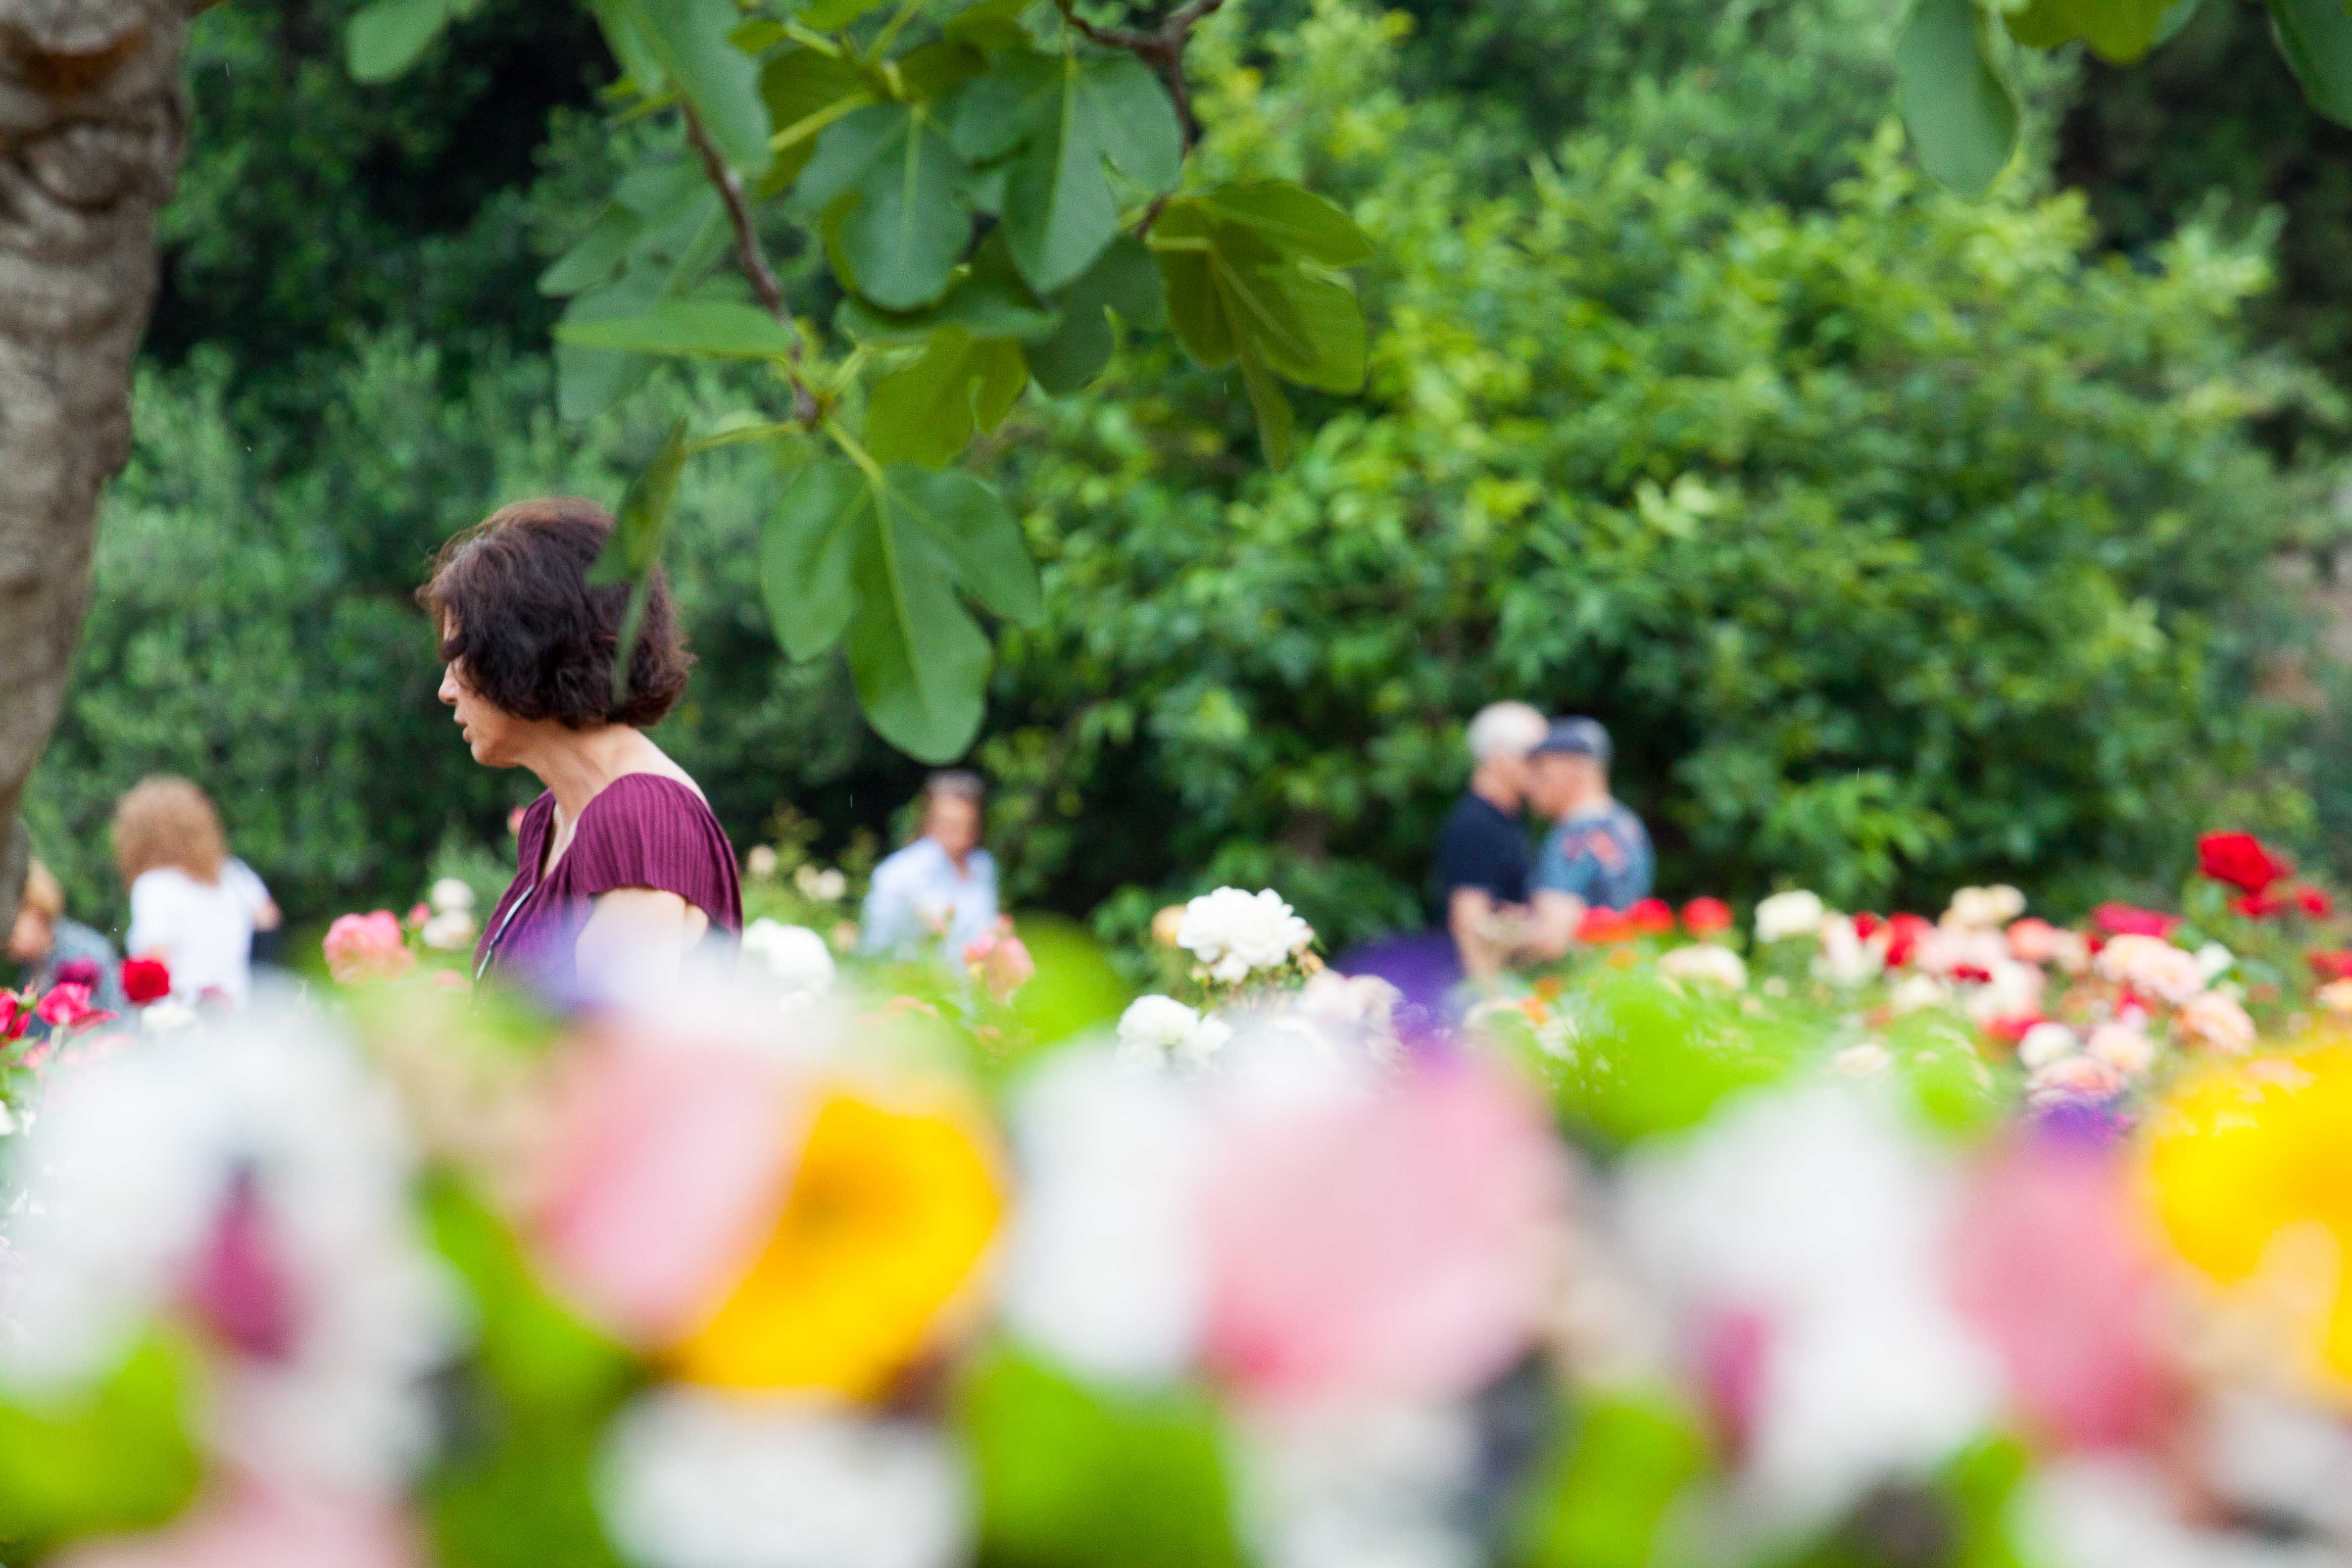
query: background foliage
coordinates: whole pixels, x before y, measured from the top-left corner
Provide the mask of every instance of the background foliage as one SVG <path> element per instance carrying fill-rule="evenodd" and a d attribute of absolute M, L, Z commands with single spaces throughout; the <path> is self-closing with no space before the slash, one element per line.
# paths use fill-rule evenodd
<path fill-rule="evenodd" d="M 1888 104 L 1887 13 L 1876 4 L 1412 3 L 1386 21 L 1368 8 L 1265 0 L 1230 7 L 1198 49 L 1214 174 L 1285 174 L 1344 201 L 1381 247 L 1363 289 L 1375 335 L 1364 396 L 1303 395 L 1296 468 L 1264 472 L 1239 384 L 1155 351 L 1089 394 L 1024 402 L 987 447 L 1045 569 L 1046 622 L 1004 640 L 982 755 L 1004 784 L 996 832 L 1022 897 L 1082 913 L 1127 889 L 1111 919 L 1208 877 L 1276 876 L 1320 925 L 1354 932 L 1413 918 L 1431 829 L 1462 775 L 1457 727 L 1479 700 L 1512 693 L 1609 719 L 1627 755 L 1622 787 L 1661 834 L 1669 890 L 1759 891 L 1780 872 L 1863 900 L 1997 872 L 2057 895 L 2094 864 L 2167 880 L 2183 827 L 2221 811 L 2326 846 L 2312 721 L 2254 693 L 2308 630 L 2272 570 L 2283 552 L 2332 559 L 2340 342 L 2326 267 L 2343 219 L 2300 100 L 2193 66 L 2266 44 L 2221 5 L 2137 76 L 2056 58 L 2037 68 L 2023 160 L 1989 205 L 1969 208 L 1923 186 L 1875 129 Z M 473 769 L 433 700 L 432 642 L 407 597 L 437 540 L 505 499 L 556 488 L 613 500 L 678 412 L 730 405 L 724 380 L 666 375 L 647 396 L 586 425 L 557 421 L 538 270 L 589 227 L 617 159 L 589 115 L 606 65 L 574 11 L 489 0 L 394 88 L 355 87 L 341 68 L 341 0 L 214 10 L 194 29 L 195 134 L 140 399 L 141 451 L 111 500 L 80 679 L 37 784 L 30 820 L 87 910 L 118 912 L 101 828 L 115 792 L 152 767 L 187 770 L 221 795 L 236 843 L 303 916 L 412 893 L 444 839 L 492 846 L 528 782 Z M 703 663 L 686 708 L 661 731 L 746 843 L 781 801 L 814 814 L 833 843 L 886 822 L 917 773 L 864 729 L 839 661 L 788 667 L 760 616 L 751 543 L 782 487 L 762 458 L 716 454 L 689 468 L 672 556 Z M 830 309 L 819 281 L 787 274 L 802 310 Z"/>

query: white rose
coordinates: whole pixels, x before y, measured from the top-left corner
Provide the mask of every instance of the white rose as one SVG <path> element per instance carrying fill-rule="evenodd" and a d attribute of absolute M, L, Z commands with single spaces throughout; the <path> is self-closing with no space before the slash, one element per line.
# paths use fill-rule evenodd
<path fill-rule="evenodd" d="M 1236 984 L 1254 971 L 1277 968 L 1306 951 L 1315 939 L 1312 929 L 1271 889 L 1252 894 L 1229 886 L 1189 900 L 1178 930 L 1178 944 L 1193 953 L 1217 981 Z"/>
<path fill-rule="evenodd" d="M 1851 988 L 1865 983 L 1882 972 L 1886 944 L 1883 938 L 1867 942 L 1860 936 L 1853 920 L 1842 914 L 1824 917 L 1818 928 L 1822 946 L 1811 967 L 1815 977 L 1843 988 Z"/>
<path fill-rule="evenodd" d="M 2113 938 L 2099 953 L 2095 965 L 2103 977 L 2125 982 L 2137 990 L 2153 994 L 2178 1006 L 2206 988 L 2206 976 L 2199 957 L 2156 937 L 2126 933 Z"/>
<path fill-rule="evenodd" d="M 834 957 L 824 937 L 811 929 L 762 917 L 747 925 L 740 941 L 743 955 L 793 994 L 821 994 L 831 989 L 836 972 Z"/>
<path fill-rule="evenodd" d="M 1944 983 L 1927 973 L 1910 973 L 1894 986 L 1889 997 L 1889 1005 L 1896 1014 L 1906 1014 L 1946 1005 L 1950 999 L 1950 991 Z"/>
<path fill-rule="evenodd" d="M 815 881 L 815 896 L 821 902 L 838 902 L 845 897 L 848 884 L 846 875 L 837 868 L 828 868 L 818 873 Z"/>
<path fill-rule="evenodd" d="M 2234 956 L 2227 947 L 2217 942 L 2209 941 L 2194 954 L 2203 977 L 2209 985 L 2231 968 L 2235 963 Z"/>
<path fill-rule="evenodd" d="M 1759 942 L 1769 942 L 1815 933 L 1827 911 L 1817 894 L 1803 890 L 1793 890 L 1772 895 L 1758 904 L 1755 913 L 1755 935 Z"/>
<path fill-rule="evenodd" d="M 1187 1046 L 1201 1025 L 1201 1015 L 1193 1008 L 1164 994 L 1153 994 L 1137 998 L 1122 1014 L 1117 1026 L 1118 1038 L 1129 1054 L 1161 1059 L 1176 1055 Z"/>
<path fill-rule="evenodd" d="M 1187 1040 L 1178 1047 L 1178 1058 L 1188 1065 L 1202 1067 L 1216 1058 L 1233 1039 L 1235 1031 L 1224 1019 L 1213 1016 L 1202 1017 Z"/>
<path fill-rule="evenodd" d="M 427 919 L 421 931 L 421 940 L 425 947 L 437 951 L 451 952 L 461 951 L 472 945 L 478 933 L 476 923 L 468 909 L 450 908 L 433 914 Z"/>
<path fill-rule="evenodd" d="M 2027 903 L 2021 890 L 2011 886 L 2000 884 L 1989 887 L 1969 887 L 1957 889 L 1943 918 L 1946 924 L 1966 929 L 2000 929 L 2022 914 Z"/>
<path fill-rule="evenodd" d="M 1991 968 L 1989 981 L 1969 988 L 1963 995 L 1962 1010 L 1979 1026 L 2029 1016 L 2038 1012 L 2045 978 L 2040 967 L 2004 958 Z"/>
<path fill-rule="evenodd" d="M 745 871 L 753 878 L 763 880 L 773 877 L 778 871 L 778 855 L 772 847 L 760 844 L 750 850 L 745 860 Z"/>
<path fill-rule="evenodd" d="M 1874 1042 L 1864 1042 L 1841 1050 L 1833 1059 L 1833 1066 L 1840 1071 L 1853 1076 L 1868 1077 L 1884 1070 L 1890 1064 L 1891 1057 L 1884 1047 Z"/>
<path fill-rule="evenodd" d="M 2079 1042 L 2074 1031 L 2063 1023 L 2044 1021 L 2028 1029 L 2019 1043 L 2018 1057 L 2021 1064 L 2030 1070 L 2038 1069 L 2074 1052 Z"/>
<path fill-rule="evenodd" d="M 435 913 L 470 912 L 476 906 L 476 895 L 468 884 L 457 878 L 445 877 L 435 881 L 429 889 L 427 902 Z"/>
<path fill-rule="evenodd" d="M 2181 1006 L 2174 1023 L 2177 1030 L 2186 1038 L 2231 1054 L 2243 1054 L 2252 1048 L 2256 1037 L 2256 1027 L 2243 1008 L 2231 998 L 2212 991 L 2195 995 Z"/>
<path fill-rule="evenodd" d="M 1729 991 L 1744 991 L 1748 982 L 1747 968 L 1739 956 L 1729 949 L 1715 943 L 1704 942 L 1670 950 L 1659 958 L 1659 971 L 1674 979 L 1718 985 Z"/>

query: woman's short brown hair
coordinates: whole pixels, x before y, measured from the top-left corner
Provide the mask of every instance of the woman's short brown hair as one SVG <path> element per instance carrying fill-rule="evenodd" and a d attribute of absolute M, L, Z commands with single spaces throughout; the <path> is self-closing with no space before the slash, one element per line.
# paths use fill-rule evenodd
<path fill-rule="evenodd" d="M 438 553 L 417 601 L 441 623 L 443 660 L 461 666 L 461 679 L 474 692 L 506 713 L 526 721 L 554 720 L 576 731 L 612 722 L 648 727 L 665 716 L 682 694 L 692 661 L 663 574 L 656 568 L 623 698 L 614 701 L 613 668 L 631 589 L 627 583 L 591 587 L 586 580 L 614 525 L 610 515 L 593 502 L 573 497 L 514 502 L 450 539 Z"/>
<path fill-rule="evenodd" d="M 212 802 L 197 785 L 183 777 L 158 775 L 142 780 L 121 797 L 115 811 L 112 832 L 117 860 L 126 886 L 150 869 L 173 867 L 204 882 L 215 882 L 228 854 L 220 819 Z"/>

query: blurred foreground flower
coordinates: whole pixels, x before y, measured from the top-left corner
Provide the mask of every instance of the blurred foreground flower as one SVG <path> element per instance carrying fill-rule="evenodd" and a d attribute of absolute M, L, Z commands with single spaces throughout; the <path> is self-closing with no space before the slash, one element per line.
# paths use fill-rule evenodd
<path fill-rule="evenodd" d="M 825 1391 L 856 1400 L 875 1397 L 929 1346 L 950 1309 L 970 1291 L 1003 1203 L 990 1138 L 975 1107 L 946 1082 L 847 1079 L 719 1039 L 657 1045 L 609 1034 L 583 1058 L 561 1103 L 535 1231 L 560 1279 L 596 1315 L 690 1382 L 740 1389 Z"/>
<path fill-rule="evenodd" d="M 2151 1115 L 2145 1170 L 2156 1215 L 2171 1247 L 2222 1291 L 2225 1303 L 2248 1320 L 2247 1343 L 2275 1358 L 2274 1368 L 2352 1404 L 2352 1047 L 2336 1045 L 2284 1058 L 2212 1066 L 2180 1085 Z"/>
<path fill-rule="evenodd" d="M 740 937 L 743 956 L 780 985 L 787 999 L 823 994 L 833 989 L 837 967 L 825 939 L 809 928 L 780 922 L 767 916 L 751 921 Z"/>

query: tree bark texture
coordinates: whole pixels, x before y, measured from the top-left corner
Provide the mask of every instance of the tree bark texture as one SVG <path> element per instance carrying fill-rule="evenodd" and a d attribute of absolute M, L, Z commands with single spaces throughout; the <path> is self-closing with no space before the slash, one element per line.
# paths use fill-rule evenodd
<path fill-rule="evenodd" d="M 154 216 L 171 194 L 181 158 L 186 110 L 180 68 L 192 0 L 0 0 L 0 851 L 5 851 L 26 781 L 58 716 L 84 613 L 100 489 L 127 461 L 131 437 L 129 401 L 132 360 L 155 293 Z M 0 931 L 12 918 L 22 883 L 13 876 L 0 883 Z"/>

